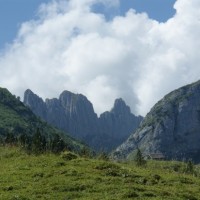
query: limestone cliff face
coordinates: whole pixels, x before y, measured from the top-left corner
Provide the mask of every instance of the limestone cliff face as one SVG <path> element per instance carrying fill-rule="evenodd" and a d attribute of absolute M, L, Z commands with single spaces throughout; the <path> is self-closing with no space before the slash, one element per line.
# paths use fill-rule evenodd
<path fill-rule="evenodd" d="M 24 97 L 24 101 L 25 105 L 29 107 L 33 110 L 34 110 L 34 114 L 35 114 L 43 119 L 46 119 L 46 113 L 47 109 L 45 104 L 42 99 L 43 98 L 41 98 L 35 94 L 30 90 L 29 89 L 25 91 Z"/>
<path fill-rule="evenodd" d="M 113 107 L 110 112 L 107 111 L 100 115 L 99 121 L 100 121 L 101 130 L 104 134 L 108 133 L 110 137 L 115 138 L 117 144 L 119 145 L 128 138 L 128 137 L 139 125 L 143 118 L 141 116 L 137 116 L 137 117 L 131 113 L 130 107 L 126 105 L 126 103 L 121 99 L 116 99 Z"/>
<path fill-rule="evenodd" d="M 113 155 L 114 159 L 124 159 L 131 158 L 137 148 L 140 148 L 144 154 L 158 153 L 162 153 L 167 159 L 192 159 L 197 162 L 200 162 L 200 81 L 195 83 L 191 84 L 174 91 L 167 95 L 155 105 L 147 115 L 137 130 L 129 137 L 127 141 L 117 148 Z"/>
<path fill-rule="evenodd" d="M 80 152 L 85 146 L 79 142 L 73 139 L 67 133 L 65 134 L 61 131 L 49 125 L 45 122 L 37 117 L 33 112 L 20 101 L 18 97 L 16 99 L 16 96 L 11 94 L 6 88 L 0 88 L 0 142 L 2 146 L 6 141 L 9 142 L 11 138 L 13 143 L 14 137 L 17 138 L 25 139 L 24 142 L 28 144 L 26 139 L 30 140 L 37 131 L 38 133 L 38 128 L 47 141 L 50 139 L 57 138 L 58 135 L 64 140 L 67 148 L 73 151 Z M 46 117 L 46 113 L 47 109 L 45 104 L 41 98 L 34 94 L 30 90 L 26 90 L 26 96 L 25 100 L 28 105 L 32 105 L 36 113 L 42 117 Z"/>
<path fill-rule="evenodd" d="M 92 104 L 87 100 L 87 98 L 80 94 L 74 94 L 68 91 L 63 91 L 58 100 L 57 98 L 50 99 L 46 99 L 45 102 L 39 97 L 35 94 L 29 90 L 26 90 L 24 97 L 24 104 L 28 106 L 32 109 L 34 113 L 46 121 L 61 129 L 65 131 L 73 134 L 73 136 L 82 139 L 86 136 L 91 134 L 96 131 L 97 127 L 96 128 L 97 122 L 97 116 L 94 112 Z"/>
<path fill-rule="evenodd" d="M 39 97 L 35 94 L 29 90 L 26 90 L 24 97 L 24 104 L 30 107 L 34 113 L 49 123 L 66 132 L 71 134 L 74 137 L 82 140 L 92 147 L 97 150 L 102 150 L 109 151 L 121 144 L 138 126 L 142 119 L 142 117 L 137 117 L 132 114 L 129 107 L 125 103 L 122 99 L 116 100 L 113 109 L 109 112 L 103 113 L 99 119 L 94 111 L 93 106 L 89 100 L 84 96 L 80 94 L 74 94 L 68 91 L 63 91 L 58 99 L 46 99 L 45 102 Z"/>

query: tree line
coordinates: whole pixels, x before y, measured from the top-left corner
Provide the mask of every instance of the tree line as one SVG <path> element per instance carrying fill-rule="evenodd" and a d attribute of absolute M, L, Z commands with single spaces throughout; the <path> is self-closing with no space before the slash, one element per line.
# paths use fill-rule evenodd
<path fill-rule="evenodd" d="M 1 141 L 4 145 L 18 146 L 23 149 L 29 153 L 33 153 L 38 154 L 46 152 L 49 152 L 58 153 L 65 150 L 71 150 L 69 146 L 63 139 L 60 135 L 56 134 L 50 137 L 51 136 L 48 137 L 42 134 L 39 128 L 38 127 L 36 131 L 33 135 L 29 135 L 25 133 L 20 134 L 16 136 L 14 133 L 8 132 L 5 136 Z"/>

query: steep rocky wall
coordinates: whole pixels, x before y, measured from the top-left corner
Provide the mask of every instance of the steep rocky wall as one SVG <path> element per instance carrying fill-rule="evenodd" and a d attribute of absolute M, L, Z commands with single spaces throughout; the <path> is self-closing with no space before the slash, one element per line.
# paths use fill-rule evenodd
<path fill-rule="evenodd" d="M 141 116 L 137 117 L 131 113 L 130 109 L 125 103 L 122 99 L 117 99 L 112 110 L 109 112 L 102 113 L 99 118 L 94 111 L 93 106 L 89 100 L 84 96 L 80 94 L 75 94 L 68 91 L 63 91 L 57 100 L 56 98 L 50 99 L 46 99 L 45 102 L 39 97 L 30 90 L 26 90 L 24 96 L 24 104 L 31 108 L 33 112 L 44 120 L 62 130 L 70 134 L 74 137 L 83 141 L 93 147 L 94 149 L 99 150 L 109 151 L 115 148 L 128 138 L 129 135 L 138 127 L 140 123 L 143 118 Z"/>
<path fill-rule="evenodd" d="M 174 91 L 167 95 L 155 105 L 147 115 L 137 130 L 129 137 L 127 141 L 117 148 L 113 155 L 114 159 L 124 159 L 131 158 L 138 147 L 142 150 L 144 154 L 161 153 L 165 156 L 166 159 L 176 159 L 180 160 L 185 159 L 192 159 L 196 161 L 196 162 L 200 162 L 200 82 L 196 82 L 196 83 L 188 85 L 179 89 Z"/>

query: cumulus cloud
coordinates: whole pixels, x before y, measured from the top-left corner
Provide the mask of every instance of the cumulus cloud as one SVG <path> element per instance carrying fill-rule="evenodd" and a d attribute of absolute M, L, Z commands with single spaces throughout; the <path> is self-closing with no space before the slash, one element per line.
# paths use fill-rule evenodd
<path fill-rule="evenodd" d="M 108 7 L 115 7 L 119 6 L 119 0 L 106 0 L 55 0 L 47 4 L 42 4 L 38 10 L 38 19 L 23 23 L 14 42 L 0 55 L 0 85 L 7 88 L 15 94 L 22 97 L 25 90 L 29 88 L 44 98 L 56 97 L 64 90 L 69 90 L 76 93 L 83 93 L 92 102 L 97 113 L 100 113 L 111 108 L 115 98 L 122 97 L 130 105 L 133 112 L 137 114 L 145 115 L 155 103 L 167 93 L 176 88 L 185 84 L 198 80 L 200 76 L 200 58 L 198 50 L 200 47 L 200 42 L 199 38 L 200 32 L 200 0 L 177 0 L 174 6 L 176 10 L 175 16 L 164 23 L 160 23 L 154 20 L 148 18 L 148 15 L 144 13 L 140 14 L 131 9 L 127 12 L 125 16 L 116 16 L 111 20 L 107 20 L 104 15 L 93 11 L 94 4 L 102 4 Z"/>

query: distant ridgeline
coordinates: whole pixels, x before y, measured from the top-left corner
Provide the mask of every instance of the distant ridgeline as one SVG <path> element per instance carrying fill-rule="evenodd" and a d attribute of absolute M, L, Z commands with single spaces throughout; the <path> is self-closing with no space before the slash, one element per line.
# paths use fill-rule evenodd
<path fill-rule="evenodd" d="M 136 116 L 132 114 L 129 107 L 125 103 L 122 99 L 118 99 L 115 101 L 113 109 L 109 112 L 105 112 L 98 117 L 94 111 L 93 106 L 89 100 L 84 96 L 80 94 L 74 94 L 68 91 L 63 91 L 59 98 L 47 99 L 44 101 L 30 90 L 26 90 L 24 96 L 24 104 L 30 108 L 36 115 L 50 124 L 70 134 L 74 137 L 83 141 L 94 149 L 109 152 L 115 148 L 127 139 L 130 134 L 136 130 L 143 118 L 140 116 Z"/>
<path fill-rule="evenodd" d="M 194 83 L 180 88 L 172 92 L 167 95 L 156 104 L 146 116 L 142 122 L 139 127 L 121 146 L 116 149 L 112 155 L 113 159 L 132 159 L 134 156 L 138 148 L 142 151 L 145 156 L 152 155 L 161 155 L 162 158 L 169 159 L 182 160 L 186 159 L 187 160 L 191 159 L 196 162 L 200 163 L 200 81 Z"/>
<path fill-rule="evenodd" d="M 66 149 L 78 152 L 84 148 L 84 145 L 71 138 L 71 137 L 59 130 L 55 128 L 43 121 L 39 118 L 17 98 L 13 95 L 6 89 L 0 87 L 0 144 L 7 144 L 16 145 L 18 144 L 30 151 L 34 150 L 36 152 L 50 150 L 54 152 L 58 152 Z"/>

